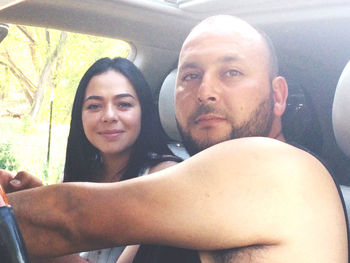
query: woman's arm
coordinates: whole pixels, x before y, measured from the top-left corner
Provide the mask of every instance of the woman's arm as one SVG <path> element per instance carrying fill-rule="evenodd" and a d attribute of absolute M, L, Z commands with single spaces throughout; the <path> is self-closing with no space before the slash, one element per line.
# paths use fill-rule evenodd
<path fill-rule="evenodd" d="M 117 261 L 117 263 L 131 263 L 133 260 L 139 248 L 139 245 L 130 245 L 126 247 L 120 256 Z M 169 161 L 164 161 L 166 162 L 162 162 L 150 168 L 149 172 L 147 173 L 150 174 L 159 171 L 177 164 L 177 162 Z"/>
<path fill-rule="evenodd" d="M 126 247 L 118 259 L 116 263 L 129 263 L 133 262 L 133 260 L 139 248 L 139 245 L 130 245 Z"/>

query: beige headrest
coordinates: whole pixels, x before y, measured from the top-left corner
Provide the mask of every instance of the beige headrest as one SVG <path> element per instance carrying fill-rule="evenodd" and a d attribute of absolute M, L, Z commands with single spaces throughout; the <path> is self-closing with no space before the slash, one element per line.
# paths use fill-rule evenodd
<path fill-rule="evenodd" d="M 336 139 L 338 145 L 345 154 L 350 157 L 350 60 L 345 67 L 339 79 L 336 89 L 333 104 L 332 118 L 333 124 L 333 128 Z"/>
<path fill-rule="evenodd" d="M 177 71 L 175 68 L 165 79 L 161 88 L 159 96 L 159 111 L 161 123 L 163 128 L 167 134 L 172 140 L 180 142 L 181 138 L 177 128 L 175 117 L 174 96 L 175 87 L 176 81 L 176 75 Z"/>

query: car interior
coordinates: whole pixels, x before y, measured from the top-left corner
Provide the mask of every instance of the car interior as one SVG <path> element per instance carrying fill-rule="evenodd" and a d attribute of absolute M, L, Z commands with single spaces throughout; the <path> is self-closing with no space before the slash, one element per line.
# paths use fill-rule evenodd
<path fill-rule="evenodd" d="M 350 144 L 348 138 L 350 129 L 349 125 L 349 121 L 344 117 L 350 110 L 348 101 L 350 98 L 350 62 L 348 62 L 341 75 L 338 83 L 336 89 L 333 103 L 332 114 L 332 123 L 336 141 L 340 148 L 346 156 L 350 157 Z M 350 213 L 350 187 L 342 184 L 341 188 L 346 205 L 348 217 Z"/>
<path fill-rule="evenodd" d="M 0 24 L 0 42 L 7 36 L 8 32 L 8 26 L 5 24 Z"/>
<path fill-rule="evenodd" d="M 188 156 L 182 146 L 176 127 L 173 104 L 177 60 L 182 43 L 192 27 L 205 17 L 216 14 L 229 14 L 241 17 L 265 32 L 270 37 L 276 48 L 280 66 L 280 74 L 286 78 L 289 85 L 289 95 L 287 109 L 283 119 L 283 130 L 286 138 L 307 148 L 323 159 L 333 173 L 336 180 L 342 187 L 345 199 L 350 201 L 350 143 L 349 139 L 350 121 L 348 117 L 350 104 L 350 37 L 350 2 L 346 0 L 328 1 L 324 0 L 294 1 L 272 0 L 268 1 L 250 0 L 243 1 L 219 0 L 58 0 L 25 0 L 15 1 L 7 0 L 0 3 L 0 40 L 6 36 L 9 24 L 18 24 L 45 27 L 68 31 L 121 39 L 129 42 L 133 48 L 129 57 L 142 71 L 153 90 L 158 105 L 163 127 L 169 137 L 169 144 L 174 153 L 184 158 Z"/>

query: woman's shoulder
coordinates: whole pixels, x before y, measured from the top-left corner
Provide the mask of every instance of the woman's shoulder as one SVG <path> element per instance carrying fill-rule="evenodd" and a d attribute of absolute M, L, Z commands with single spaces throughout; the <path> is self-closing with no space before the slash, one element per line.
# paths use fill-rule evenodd
<path fill-rule="evenodd" d="M 149 163 L 155 165 L 159 163 L 164 162 L 170 161 L 173 162 L 177 162 L 177 163 L 182 161 L 184 160 L 179 157 L 174 155 L 164 154 L 160 154 L 152 152 L 149 152 L 147 155 L 147 159 Z"/>
<path fill-rule="evenodd" d="M 161 162 L 151 167 L 150 168 L 148 172 L 149 173 L 151 173 L 159 171 L 167 168 L 177 164 L 179 162 L 169 161 L 165 161 Z"/>
<path fill-rule="evenodd" d="M 172 155 L 167 155 L 159 154 L 152 152 L 153 153 L 148 153 L 147 157 L 148 159 L 143 174 L 147 174 L 162 170 L 163 169 L 167 168 L 176 164 L 182 161 L 182 159 L 176 156 Z"/>

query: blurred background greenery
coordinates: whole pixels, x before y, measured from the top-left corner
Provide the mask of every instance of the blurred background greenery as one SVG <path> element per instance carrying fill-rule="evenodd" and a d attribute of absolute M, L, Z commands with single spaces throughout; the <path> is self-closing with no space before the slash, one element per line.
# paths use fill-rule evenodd
<path fill-rule="evenodd" d="M 70 120 L 71 109 L 76 89 L 81 78 L 87 69 L 93 62 L 102 57 L 127 57 L 130 51 L 130 45 L 124 41 L 42 28 L 14 25 L 10 25 L 8 36 L 0 44 L 0 160 L 0 168 L 15 172 L 24 170 L 39 177 L 46 184 L 56 183 L 62 176 L 65 158 L 65 151 Z"/>

